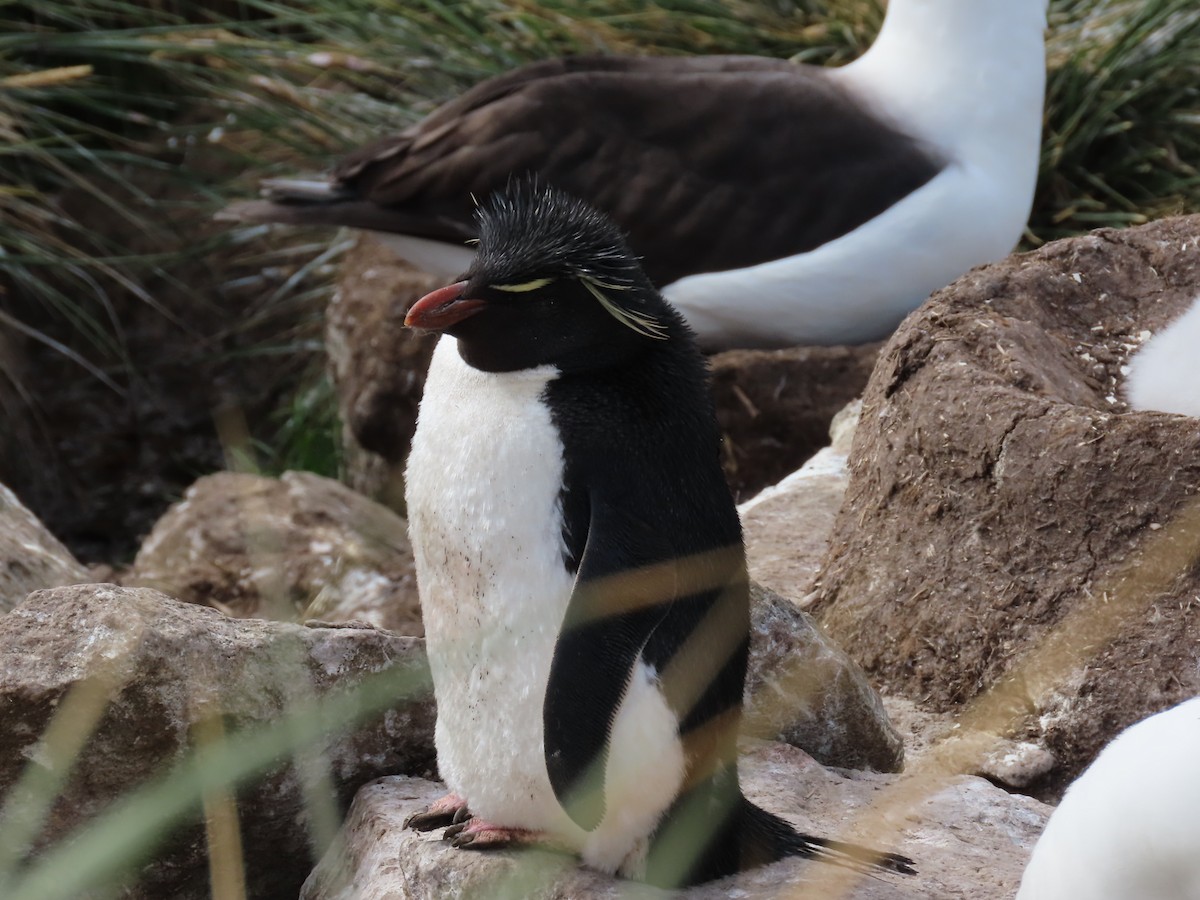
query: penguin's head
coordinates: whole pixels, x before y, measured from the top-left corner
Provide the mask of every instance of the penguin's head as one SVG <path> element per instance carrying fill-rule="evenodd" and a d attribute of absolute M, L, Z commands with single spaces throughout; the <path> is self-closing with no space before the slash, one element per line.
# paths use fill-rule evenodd
<path fill-rule="evenodd" d="M 460 281 L 429 293 L 411 307 L 404 322 L 410 327 L 443 332 L 458 338 L 460 354 L 468 364 L 486 371 L 513 371 L 551 364 L 563 371 L 583 371 L 613 364 L 688 334 L 684 321 L 651 285 L 617 227 L 596 209 L 568 194 L 527 177 L 492 195 L 478 210 L 479 235 L 476 259 Z"/>

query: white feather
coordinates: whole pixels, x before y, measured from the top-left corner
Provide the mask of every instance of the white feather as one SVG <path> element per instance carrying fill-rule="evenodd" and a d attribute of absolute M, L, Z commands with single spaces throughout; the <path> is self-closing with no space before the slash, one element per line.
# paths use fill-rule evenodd
<path fill-rule="evenodd" d="M 1200 900 L 1200 697 L 1146 719 L 1123 732 L 1106 747 L 1091 766 L 1071 785 L 1038 842 L 1024 874 L 1016 900 Z"/>
<path fill-rule="evenodd" d="M 1029 216 L 1038 169 L 1045 76 L 1044 39 L 1046 0 L 891 0 L 880 36 L 863 57 L 829 74 L 868 106 L 951 162 L 949 166 L 928 183 L 862 226 L 809 252 L 747 268 L 686 277 L 664 288 L 664 294 L 682 311 L 706 348 L 857 343 L 884 338 L 933 291 L 949 284 L 973 266 L 1003 258 L 1017 245 Z"/>
<path fill-rule="evenodd" d="M 1149 339 L 1129 361 L 1125 385 L 1126 399 L 1134 409 L 1175 413 L 1200 418 L 1200 296 L 1187 312 Z"/>

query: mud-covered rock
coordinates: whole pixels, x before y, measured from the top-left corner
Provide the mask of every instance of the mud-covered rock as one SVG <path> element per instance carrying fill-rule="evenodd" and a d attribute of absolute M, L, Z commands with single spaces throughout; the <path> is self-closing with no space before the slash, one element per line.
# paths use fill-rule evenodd
<path fill-rule="evenodd" d="M 199 479 L 154 527 L 122 581 L 132 586 L 152 587 L 183 600 L 213 606 L 231 615 L 293 621 L 313 618 L 331 622 L 361 621 L 407 634 L 422 635 L 413 559 L 405 521 L 387 508 L 330 479 L 306 472 L 288 472 L 278 479 L 239 473 L 220 473 Z"/>
<path fill-rule="evenodd" d="M 87 571 L 73 556 L 20 501 L 12 491 L 0 483 L 0 615 L 20 603 L 32 591 L 90 580 Z"/>
<path fill-rule="evenodd" d="M 428 773 L 433 767 L 433 712 L 422 640 L 365 627 L 301 625 L 229 618 L 212 609 L 173 600 L 155 591 L 104 585 L 79 585 L 34 593 L 0 621 L 0 792 L 12 814 L 29 808 L 30 796 L 13 790 L 28 766 L 45 766 L 60 779 L 41 830 L 36 830 L 34 861 L 68 835 L 173 768 L 185 765 L 192 749 L 220 750 L 220 736 L 255 747 L 251 736 L 272 733 L 281 738 L 275 759 L 250 772 L 237 791 L 237 810 L 248 897 L 291 899 L 358 786 L 387 773 Z M 205 828 L 197 801 L 181 822 L 151 827 L 141 842 L 157 842 L 133 873 L 122 896 L 148 899 L 210 897 Z M 80 742 L 68 771 L 57 773 L 53 761 L 63 748 L 40 743 L 53 720 L 59 737 Z M 99 884 L 83 882 L 71 896 L 107 895 Z M 289 742 L 284 736 L 312 729 L 314 738 Z M 74 726 L 66 730 L 55 718 L 59 709 Z M 252 752 L 231 754 L 230 766 Z M 76 877 L 65 868 L 56 878 Z M 162 805 L 144 807 L 146 817 Z"/>
<path fill-rule="evenodd" d="M 408 307 L 421 296 L 440 285 L 436 279 L 408 265 L 375 238 L 365 233 L 348 253 L 340 269 L 337 290 L 327 310 L 325 339 L 329 368 L 337 393 L 343 433 L 348 483 L 357 490 L 396 509 L 403 510 L 403 467 L 412 437 L 428 364 L 438 335 L 404 328 L 404 318 Z"/>
<path fill-rule="evenodd" d="M 1071 779 L 1122 727 L 1200 691 L 1199 529 L 1191 524 L 1200 491 L 1200 421 L 1180 416 L 1130 411 L 1120 398 L 1124 365 L 1141 340 L 1186 308 L 1200 288 L 1200 217 L 1190 216 L 1123 231 L 1103 230 L 975 270 L 931 299 L 905 321 L 884 349 L 864 396 L 862 417 L 850 462 L 852 477 L 821 573 L 813 611 L 834 637 L 889 692 L 897 692 L 946 711 L 977 696 L 1019 666 L 1023 655 L 1054 636 L 1058 657 L 1040 657 L 1038 683 L 1023 700 L 1030 728 L 1021 737 L 1036 739 L 1059 762 L 1042 786 L 1049 791 Z"/>

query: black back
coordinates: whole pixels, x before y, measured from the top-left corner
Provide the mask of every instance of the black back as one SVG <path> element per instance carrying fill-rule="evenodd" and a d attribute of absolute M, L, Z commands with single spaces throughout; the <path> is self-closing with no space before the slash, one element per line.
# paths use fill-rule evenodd
<path fill-rule="evenodd" d="M 743 267 L 808 251 L 853 230 L 931 179 L 945 164 L 938 154 L 848 93 L 820 68 L 753 56 L 645 57 L 566 57 L 528 65 L 477 85 L 404 132 L 362 148 L 335 167 L 336 202 L 317 204 L 298 196 L 295 210 L 282 195 L 267 213 L 261 203 L 255 217 L 349 225 L 459 241 L 475 235 L 472 201 L 502 187 L 513 174 L 536 173 L 546 182 L 582 198 L 621 224 L 654 284 L 665 285 L 687 275 Z"/>

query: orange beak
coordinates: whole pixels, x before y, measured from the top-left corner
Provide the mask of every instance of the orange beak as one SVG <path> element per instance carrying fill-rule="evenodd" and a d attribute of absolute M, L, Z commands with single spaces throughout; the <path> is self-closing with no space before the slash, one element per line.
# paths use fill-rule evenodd
<path fill-rule="evenodd" d="M 408 310 L 405 321 L 407 327 L 436 331 L 442 331 L 466 319 L 480 311 L 487 303 L 483 300 L 466 298 L 462 295 L 466 285 L 465 281 L 439 288 L 422 297 Z"/>

